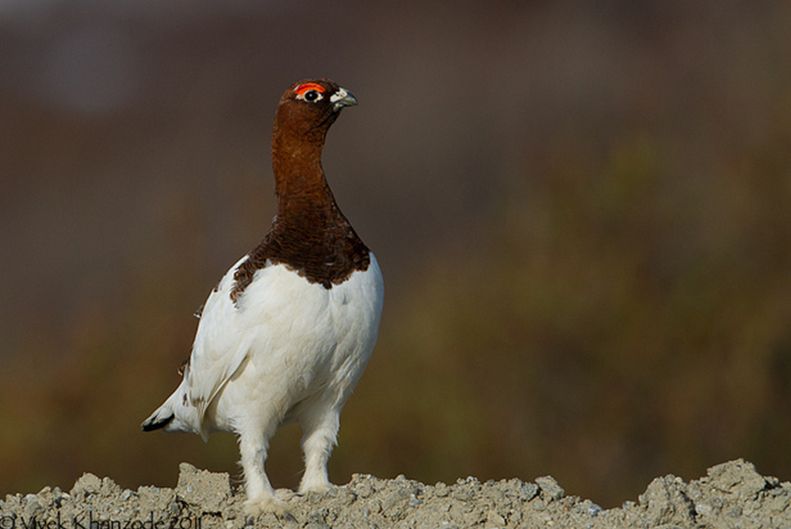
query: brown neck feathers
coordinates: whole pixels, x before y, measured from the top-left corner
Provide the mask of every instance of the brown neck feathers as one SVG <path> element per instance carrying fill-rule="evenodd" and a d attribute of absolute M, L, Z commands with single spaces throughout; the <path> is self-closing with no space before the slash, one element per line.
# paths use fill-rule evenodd
<path fill-rule="evenodd" d="M 286 102 L 279 106 L 273 133 L 272 154 L 278 210 L 277 216 L 264 240 L 251 252 L 235 273 L 235 284 L 230 295 L 235 302 L 252 281 L 257 270 L 270 264 L 283 264 L 313 283 L 319 283 L 328 289 L 343 282 L 356 270 L 366 270 L 370 262 L 369 251 L 338 207 L 327 182 L 321 164 L 321 156 L 327 131 L 337 115 L 333 113 L 315 122 L 306 125 L 297 105 Z"/>

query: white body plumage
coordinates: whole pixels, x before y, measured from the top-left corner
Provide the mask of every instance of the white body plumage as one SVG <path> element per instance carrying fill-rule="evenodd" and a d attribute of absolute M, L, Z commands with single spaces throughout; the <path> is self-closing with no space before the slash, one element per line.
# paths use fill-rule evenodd
<path fill-rule="evenodd" d="M 205 439 L 210 431 L 231 431 L 240 435 L 240 447 L 250 503 L 260 503 L 274 496 L 263 468 L 269 439 L 279 424 L 294 419 L 302 426 L 306 468 L 299 491 L 326 489 L 329 485 L 325 465 L 337 437 L 340 411 L 366 366 L 377 337 L 383 299 L 383 280 L 377 261 L 371 252 L 369 267 L 363 271 L 355 271 L 343 282 L 328 289 L 303 277 L 283 264 L 268 264 L 255 272 L 254 278 L 235 303 L 231 298 L 235 271 L 247 257 L 236 263 L 225 275 L 206 301 L 200 320 L 189 363 L 180 386 L 146 422 L 151 424 L 173 417 L 164 429 L 198 433 Z"/>

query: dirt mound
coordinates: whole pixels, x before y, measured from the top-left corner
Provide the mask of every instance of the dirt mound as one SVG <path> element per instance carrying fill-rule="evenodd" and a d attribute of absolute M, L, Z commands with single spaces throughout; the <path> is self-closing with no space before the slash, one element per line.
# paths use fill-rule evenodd
<path fill-rule="evenodd" d="M 135 491 L 122 489 L 110 479 L 87 474 L 82 476 L 68 493 L 47 487 L 37 494 L 9 495 L 0 504 L 0 529 L 228 529 L 248 527 L 276 527 L 322 529 L 330 527 L 369 528 L 455 528 L 472 527 L 545 528 L 549 526 L 590 529 L 651 527 L 714 528 L 766 528 L 791 529 L 791 483 L 758 474 L 751 463 L 736 460 L 710 468 L 706 476 L 688 483 L 671 475 L 654 479 L 636 502 L 626 501 L 622 507 L 604 510 L 590 500 L 568 495 L 552 477 L 541 477 L 530 483 L 516 479 L 482 482 L 471 476 L 451 484 L 426 485 L 400 476 L 391 480 L 356 474 L 349 484 L 335 488 L 326 494 L 312 494 L 287 500 L 285 514 L 264 514 L 254 518 L 244 514 L 242 492 L 231 489 L 228 474 L 198 470 L 183 462 L 176 489 L 145 486 Z"/>

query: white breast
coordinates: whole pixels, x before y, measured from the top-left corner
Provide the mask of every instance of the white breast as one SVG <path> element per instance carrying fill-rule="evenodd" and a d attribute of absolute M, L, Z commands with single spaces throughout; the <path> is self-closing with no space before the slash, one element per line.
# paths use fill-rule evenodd
<path fill-rule="evenodd" d="M 190 395 L 198 404 L 204 399 L 204 415 L 200 429 L 236 430 L 235 425 L 250 414 L 268 414 L 285 418 L 288 413 L 299 413 L 295 405 L 317 399 L 332 399 L 342 405 L 353 388 L 366 365 L 376 340 L 383 301 L 383 281 L 376 258 L 371 254 L 370 265 L 366 271 L 356 271 L 343 283 L 328 289 L 317 283 L 311 283 L 282 264 L 269 265 L 257 271 L 252 281 L 234 306 L 229 297 L 234 271 L 242 261 L 233 267 L 207 301 L 196 338 L 190 369 Z"/>

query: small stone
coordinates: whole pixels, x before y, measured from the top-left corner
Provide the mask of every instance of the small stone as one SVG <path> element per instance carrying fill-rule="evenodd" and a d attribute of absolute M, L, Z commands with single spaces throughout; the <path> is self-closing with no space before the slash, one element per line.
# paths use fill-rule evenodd
<path fill-rule="evenodd" d="M 44 509 L 39 500 L 37 496 L 30 494 L 26 496 L 25 514 L 27 517 L 29 519 L 41 513 Z M 30 498 L 27 497 L 30 496 Z"/>
<path fill-rule="evenodd" d="M 596 517 L 602 512 L 602 508 L 597 504 L 589 500 L 583 500 L 579 505 L 580 510 L 586 514 L 592 517 Z"/>
<path fill-rule="evenodd" d="M 102 494 L 106 496 L 119 493 L 121 491 L 121 487 L 117 484 L 110 478 L 104 477 L 101 481 L 101 485 L 100 490 Z"/>
<path fill-rule="evenodd" d="M 721 491 L 734 493 L 740 497 L 750 499 L 755 498 L 759 492 L 765 489 L 768 485 L 765 479 L 756 470 L 753 464 L 740 459 L 714 466 L 708 469 L 707 473 L 712 487 Z"/>
<path fill-rule="evenodd" d="M 146 486 L 140 486 L 137 491 L 137 496 L 139 499 L 139 505 L 145 506 L 146 511 L 161 512 L 167 510 L 176 497 L 174 489 Z"/>
<path fill-rule="evenodd" d="M 64 502 L 70 499 L 70 494 L 62 492 L 59 488 L 55 488 L 54 504 L 57 508 L 61 508 Z"/>
<path fill-rule="evenodd" d="M 519 491 L 520 495 L 520 499 L 523 501 L 528 501 L 535 497 L 539 492 L 539 487 L 534 483 L 523 483 L 521 486 Z"/>
<path fill-rule="evenodd" d="M 361 498 L 368 498 L 374 493 L 374 489 L 372 484 L 370 480 L 366 480 L 355 483 L 354 488 L 355 493 Z"/>
<path fill-rule="evenodd" d="M 551 500 L 559 500 L 565 496 L 565 491 L 552 476 L 544 476 L 535 479 L 535 481 L 541 489 L 543 495 Z"/>
<path fill-rule="evenodd" d="M 471 489 L 464 487 L 466 488 L 458 488 L 453 491 L 451 495 L 454 499 L 465 502 L 472 500 L 475 494 Z"/>
<path fill-rule="evenodd" d="M 644 493 L 638 498 L 641 505 L 645 507 L 647 520 L 651 526 L 658 525 L 674 524 L 683 526 L 688 525 L 694 525 L 694 507 L 691 501 L 685 494 L 686 486 L 682 480 L 675 476 L 669 475 L 664 477 L 656 478 L 651 482 Z"/>
<path fill-rule="evenodd" d="M 387 512 L 399 505 L 407 502 L 410 494 L 405 488 L 399 488 L 390 494 L 385 496 L 382 501 L 382 509 Z"/>
<path fill-rule="evenodd" d="M 98 477 L 90 473 L 84 473 L 75 483 L 71 490 L 71 495 L 76 496 L 82 496 L 86 497 L 97 493 L 101 490 L 102 482 Z"/>
<path fill-rule="evenodd" d="M 349 506 L 357 500 L 357 495 L 352 491 L 347 488 L 336 487 L 336 488 L 331 489 L 329 497 L 336 497 L 339 504 L 345 506 Z"/>
<path fill-rule="evenodd" d="M 178 483 L 176 489 L 176 494 L 188 504 L 201 507 L 204 512 L 220 512 L 231 493 L 229 477 L 227 473 L 214 473 L 204 470 L 199 470 L 187 463 L 181 463 Z"/>

